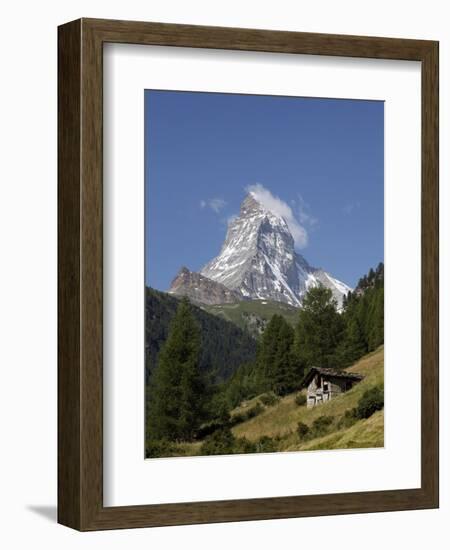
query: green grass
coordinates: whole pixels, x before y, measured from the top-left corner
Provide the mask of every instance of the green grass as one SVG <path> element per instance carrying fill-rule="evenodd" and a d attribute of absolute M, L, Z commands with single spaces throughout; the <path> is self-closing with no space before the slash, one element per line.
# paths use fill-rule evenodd
<path fill-rule="evenodd" d="M 233 304 L 224 304 L 209 306 L 202 306 L 202 309 L 210 313 L 232 322 L 242 329 L 246 329 L 256 336 L 270 320 L 275 313 L 281 315 L 293 326 L 297 323 L 299 309 L 284 303 L 266 300 L 249 300 L 240 302 Z"/>
<path fill-rule="evenodd" d="M 288 446 L 282 450 L 288 451 L 299 450 L 321 450 L 351 448 L 367 448 L 382 447 L 384 444 L 384 411 L 378 411 L 367 419 L 358 422 L 353 426 L 322 437 L 303 444 L 294 442 L 292 446 Z"/>
<path fill-rule="evenodd" d="M 257 396 L 251 399 L 246 400 L 240 403 L 237 407 L 232 410 L 230 414 L 232 418 L 235 416 L 246 412 L 253 407 L 260 403 L 262 404 L 260 400 L 260 395 Z"/>
<path fill-rule="evenodd" d="M 233 432 L 236 437 L 245 437 L 251 441 L 255 441 L 265 435 L 271 437 L 282 437 L 277 446 L 280 451 L 289 450 L 308 450 L 316 448 L 330 449 L 357 446 L 365 447 L 370 446 L 378 447 L 383 445 L 383 410 L 368 419 L 358 421 L 352 426 L 321 438 L 305 442 L 301 442 L 296 432 L 298 423 L 302 422 L 311 427 L 314 420 L 323 415 L 334 417 L 336 424 L 346 411 L 355 407 L 365 391 L 373 386 L 383 383 L 384 377 L 384 350 L 382 346 L 376 351 L 364 357 L 348 370 L 362 374 L 366 377 L 350 390 L 326 403 L 309 409 L 304 406 L 298 406 L 295 402 L 295 393 L 284 398 L 276 405 L 267 409 L 256 417 L 234 427 Z"/>

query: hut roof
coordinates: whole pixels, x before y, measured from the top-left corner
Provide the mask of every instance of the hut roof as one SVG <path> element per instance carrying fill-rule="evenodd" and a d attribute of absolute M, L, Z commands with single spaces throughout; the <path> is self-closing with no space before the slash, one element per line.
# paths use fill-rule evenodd
<path fill-rule="evenodd" d="M 352 373 L 337 369 L 330 368 L 312 367 L 303 379 L 302 386 L 305 387 L 309 384 L 315 375 L 318 374 L 328 378 L 339 378 L 349 380 L 355 382 L 361 381 L 364 377 L 364 376 L 356 373 Z"/>

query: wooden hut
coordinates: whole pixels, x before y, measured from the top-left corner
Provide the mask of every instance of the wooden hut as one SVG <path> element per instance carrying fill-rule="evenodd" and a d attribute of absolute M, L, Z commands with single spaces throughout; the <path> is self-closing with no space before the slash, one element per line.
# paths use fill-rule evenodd
<path fill-rule="evenodd" d="M 312 367 L 306 376 L 303 382 L 303 387 L 307 387 L 307 408 L 312 407 L 330 400 L 336 396 L 351 389 L 354 385 L 362 380 L 363 376 L 355 373 L 351 373 L 341 370 L 328 368 Z"/>

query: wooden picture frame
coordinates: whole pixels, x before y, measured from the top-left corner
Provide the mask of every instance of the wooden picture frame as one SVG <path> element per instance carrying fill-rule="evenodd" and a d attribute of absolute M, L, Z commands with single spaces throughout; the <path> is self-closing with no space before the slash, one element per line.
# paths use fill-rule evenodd
<path fill-rule="evenodd" d="M 58 263 L 58 522 L 81 531 L 107 529 L 174 525 L 434 508 L 438 506 L 438 141 L 438 43 L 433 41 L 319 34 L 89 19 L 82 19 L 60 26 L 58 32 Z M 103 273 L 102 250 L 102 47 L 107 42 L 367 58 L 420 61 L 422 69 L 422 272 L 421 442 L 421 488 L 415 489 L 203 502 L 107 507 L 103 506 L 102 387 L 102 279 Z"/>

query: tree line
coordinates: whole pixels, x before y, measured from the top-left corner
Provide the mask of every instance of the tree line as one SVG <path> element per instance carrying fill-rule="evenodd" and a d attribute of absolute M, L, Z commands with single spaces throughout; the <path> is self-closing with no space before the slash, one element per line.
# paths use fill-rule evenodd
<path fill-rule="evenodd" d="M 201 331 L 199 323 L 192 314 L 192 307 L 187 299 L 182 299 L 170 326 L 168 336 L 159 353 L 157 365 L 147 389 L 147 440 L 189 441 L 195 438 L 200 426 L 206 422 L 219 421 L 225 424 L 229 419 L 229 411 L 243 400 L 267 392 L 282 396 L 298 390 L 305 375 L 312 366 L 344 368 L 383 343 L 384 339 L 384 265 L 380 263 L 359 281 L 357 287 L 345 297 L 341 312 L 330 289 L 320 286 L 309 289 L 303 300 L 296 325 L 292 326 L 280 315 L 273 315 L 258 343 L 256 359 L 241 365 L 227 381 L 215 385 L 207 380 L 199 368 L 199 360 L 201 353 Z"/>
<path fill-rule="evenodd" d="M 203 374 L 209 378 L 213 384 L 227 380 L 237 367 L 254 359 L 257 345 L 253 337 L 232 322 L 211 314 L 196 306 L 191 305 L 192 314 L 199 326 L 201 337 L 199 367 Z M 146 382 L 148 382 L 157 366 L 159 354 L 168 337 L 171 323 L 175 315 L 180 303 L 179 299 L 166 293 L 147 287 L 145 294 L 145 354 Z"/>

